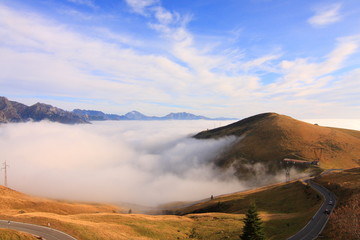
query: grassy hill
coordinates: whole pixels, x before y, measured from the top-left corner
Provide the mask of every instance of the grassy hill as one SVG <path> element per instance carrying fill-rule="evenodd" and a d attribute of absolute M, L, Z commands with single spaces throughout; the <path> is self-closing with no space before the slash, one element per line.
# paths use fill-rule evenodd
<path fill-rule="evenodd" d="M 317 210 L 321 202 L 321 197 L 305 184 L 301 182 L 296 181 L 288 184 L 282 183 L 276 184 L 242 192 L 224 195 L 220 196 L 208 201 L 199 203 L 192 206 L 171 210 L 177 214 L 183 215 L 199 213 L 214 212 L 220 212 L 230 214 L 237 214 L 244 215 L 246 212 L 251 202 L 255 202 L 262 218 L 265 219 L 265 231 L 269 239 L 284 239 L 295 233 L 302 228 Z"/>
<path fill-rule="evenodd" d="M 282 167 L 281 160 L 285 158 L 290 158 L 313 161 L 315 158 L 314 148 L 322 148 L 322 157 L 320 162 L 321 168 L 349 168 L 358 167 L 360 163 L 360 131 L 344 129 L 325 127 L 307 123 L 297 120 L 287 116 L 274 113 L 265 113 L 250 117 L 226 126 L 201 132 L 194 136 L 198 139 L 219 138 L 234 135 L 240 139 L 227 149 L 224 149 L 223 153 L 216 157 L 215 161 L 218 166 L 225 167 L 234 166 L 237 170 L 238 176 L 245 176 L 250 173 L 247 164 L 251 164 L 259 162 L 265 164 L 269 172 L 273 173 Z"/>
<path fill-rule="evenodd" d="M 286 184 L 278 184 L 254 190 L 222 196 L 188 208 L 176 210 L 183 216 L 173 215 L 161 215 L 155 216 L 139 214 L 122 214 L 117 212 L 122 210 L 111 205 L 76 203 L 71 203 L 32 197 L 4 187 L 0 187 L 0 219 L 6 219 L 37 224 L 46 226 L 50 222 L 52 227 L 66 232 L 81 240 L 93 240 L 104 239 L 108 240 L 131 239 L 207 239 L 211 240 L 224 239 L 237 239 L 242 230 L 244 214 L 250 201 L 256 201 L 262 218 L 265 223 L 265 229 L 269 239 L 285 239 L 303 227 L 317 209 L 321 201 L 319 196 L 306 186 L 298 181 Z M 0 239 L 3 234 L 9 234 L 0 230 Z M 220 201 L 220 209 L 212 206 L 218 206 Z"/>
<path fill-rule="evenodd" d="M 52 213 L 62 215 L 79 214 L 83 213 L 112 212 L 118 212 L 122 210 L 117 206 L 108 205 L 102 204 L 95 204 L 75 203 L 60 201 L 56 201 L 43 198 L 33 197 L 13 190 L 2 186 L 0 186 L 0 213 L 10 215 L 22 214 L 36 212 Z"/>

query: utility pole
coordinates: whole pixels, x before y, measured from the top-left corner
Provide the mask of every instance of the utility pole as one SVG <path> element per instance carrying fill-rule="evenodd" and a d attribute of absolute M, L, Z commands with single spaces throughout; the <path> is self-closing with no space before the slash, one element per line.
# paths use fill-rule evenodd
<path fill-rule="evenodd" d="M 4 186 L 7 187 L 8 186 L 7 181 L 7 167 L 9 167 L 9 166 L 6 162 L 6 160 L 3 164 L 3 168 L 1 169 L 4 169 Z"/>
<path fill-rule="evenodd" d="M 290 180 L 290 167 L 288 166 L 286 166 L 285 171 L 285 178 L 286 182 L 289 182 Z"/>
<path fill-rule="evenodd" d="M 288 182 L 290 181 L 290 173 L 291 165 L 290 165 L 291 163 L 287 161 L 285 163 L 284 161 L 285 169 L 285 181 Z"/>

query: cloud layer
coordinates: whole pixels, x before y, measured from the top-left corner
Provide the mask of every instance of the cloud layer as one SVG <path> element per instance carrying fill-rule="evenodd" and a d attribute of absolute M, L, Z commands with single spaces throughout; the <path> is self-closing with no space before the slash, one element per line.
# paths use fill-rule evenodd
<path fill-rule="evenodd" d="M 212 195 L 216 195 L 239 191 L 252 187 L 283 181 L 285 175 L 280 172 L 278 176 L 267 175 L 264 166 L 260 164 L 248 167 L 253 169 L 257 174 L 255 178 L 241 182 L 235 178 L 233 169 L 221 170 L 215 167 L 210 161 L 215 157 L 227 146 L 238 139 L 231 137 L 215 140 L 198 140 L 188 137 L 200 131 L 229 124 L 231 122 L 226 121 L 220 122 L 198 120 L 200 121 L 139 121 L 99 122 L 89 125 L 66 125 L 48 122 L 10 124 L 0 125 L 0 149 L 2 157 L 10 167 L 8 171 L 8 186 L 19 191 L 38 196 L 43 196 L 58 199 L 120 203 L 126 202 L 140 204 L 148 206 L 174 201 L 187 201 L 203 199 Z M 311 119 L 306 121 L 312 123 L 345 128 L 360 129 L 359 120 L 329 119 Z M 292 178 L 301 177 L 298 173 L 292 172 Z M 2 170 L 0 183 L 4 183 Z"/>
<path fill-rule="evenodd" d="M 170 201 L 187 200 L 197 200 L 213 195 L 241 190 L 245 187 L 234 178 L 231 171 L 218 171 L 209 161 L 221 151 L 223 147 L 233 142 L 234 138 L 225 138 L 218 141 L 210 140 L 194 140 L 187 135 L 202 130 L 204 126 L 213 127 L 214 122 L 199 121 L 193 122 L 184 122 L 170 121 L 168 122 L 101 122 L 90 125 L 72 126 L 46 122 L 2 125 L 0 129 L 2 156 L 10 166 L 8 183 L 11 187 L 17 190 L 36 195 L 64 199 L 90 201 L 101 201 L 117 203 L 128 202 L 149 205 Z"/>

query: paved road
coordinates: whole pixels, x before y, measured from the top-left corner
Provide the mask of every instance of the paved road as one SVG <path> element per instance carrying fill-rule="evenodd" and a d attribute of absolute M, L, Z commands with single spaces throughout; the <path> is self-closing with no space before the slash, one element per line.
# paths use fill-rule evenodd
<path fill-rule="evenodd" d="M 54 229 L 42 226 L 11 221 L 9 225 L 8 221 L 0 220 L 0 228 L 4 228 L 16 230 L 23 232 L 29 233 L 34 235 L 42 237 L 43 239 L 50 240 L 75 240 L 77 239 L 67 234 Z"/>
<path fill-rule="evenodd" d="M 290 240 L 312 240 L 317 238 L 324 228 L 329 218 L 330 214 L 333 210 L 336 204 L 336 198 L 334 194 L 325 188 L 318 184 L 310 180 L 305 180 L 309 185 L 323 196 L 325 200 L 324 202 L 318 211 L 308 223 L 305 227 L 293 236 L 287 239 Z M 325 213 L 326 210 L 328 210 L 329 214 Z M 328 203 L 332 202 L 332 204 Z"/>

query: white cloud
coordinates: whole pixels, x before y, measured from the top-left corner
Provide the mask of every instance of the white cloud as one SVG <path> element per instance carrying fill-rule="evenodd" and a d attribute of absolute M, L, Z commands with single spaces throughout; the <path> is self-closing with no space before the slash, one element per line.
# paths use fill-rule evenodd
<path fill-rule="evenodd" d="M 171 92 L 178 91 L 177 88 L 182 88 L 182 79 L 189 79 L 188 73 L 185 68 L 161 56 L 138 54 L 134 51 L 98 39 L 90 38 L 70 31 L 63 26 L 53 25 L 38 17 L 21 16 L 5 8 L 0 8 L 1 14 L 0 21 L 3 26 L 0 30 L 2 48 L 0 48 L 3 58 L 0 60 L 4 69 L 0 74 L 0 80 L 5 88 L 14 86 L 8 82 L 11 78 L 15 86 L 31 86 L 32 91 L 63 94 L 74 94 L 80 96 L 100 98 L 110 98 L 119 102 L 136 99 L 141 101 L 146 99 L 150 101 L 168 99 Z M 130 44 L 132 42 L 127 40 L 126 36 L 120 40 Z M 110 37 L 120 39 L 119 35 L 111 35 Z M 98 69 L 99 73 L 93 74 Z"/>
<path fill-rule="evenodd" d="M 210 121 L 184 122 L 175 121 L 159 122 L 100 122 L 89 125 L 78 125 L 72 126 L 46 122 L 19 124 L 8 124 L 0 128 L 1 144 L 0 148 L 3 156 L 11 167 L 9 174 L 9 186 L 17 190 L 32 194 L 60 199 L 80 200 L 87 201 L 128 202 L 151 205 L 169 201 L 196 200 L 208 197 L 212 194 L 216 195 L 243 189 L 245 185 L 241 183 L 232 175 L 232 171 L 223 171 L 214 167 L 210 160 L 219 153 L 223 147 L 234 141 L 233 137 L 217 140 L 197 140 L 188 138 L 188 134 L 193 134 L 207 127 L 213 127 L 214 123 Z"/>
<path fill-rule="evenodd" d="M 147 8 L 155 4 L 159 3 L 159 0 L 126 0 L 127 4 L 131 7 L 134 12 L 144 15 L 146 15 Z"/>
<path fill-rule="evenodd" d="M 279 54 L 274 54 L 270 55 L 266 55 L 256 59 L 252 60 L 249 61 L 244 63 L 237 67 L 241 67 L 246 71 L 248 71 L 255 68 L 266 68 L 265 64 L 269 62 L 280 58 L 282 56 Z"/>
<path fill-rule="evenodd" d="M 67 15 L 81 19 L 86 20 L 90 20 L 94 19 L 93 15 L 86 14 L 82 12 L 78 11 L 74 9 L 69 8 L 67 9 L 60 9 L 59 12 L 60 12 Z"/>
<path fill-rule="evenodd" d="M 96 9 L 97 7 L 92 0 L 66 0 L 68 1 L 76 4 L 88 6 L 88 7 Z"/>
<path fill-rule="evenodd" d="M 96 28 L 94 29 L 99 37 L 100 35 L 103 41 L 104 40 L 109 39 L 109 40 L 117 43 L 118 44 L 123 44 L 133 46 L 141 46 L 141 47 L 145 46 L 145 42 L 143 40 L 137 39 L 131 36 L 124 34 L 118 34 L 113 32 L 106 28 Z"/>
<path fill-rule="evenodd" d="M 0 128 L 0 149 L 2 156 L 10 166 L 8 182 L 10 187 L 16 190 L 34 195 L 59 199 L 108 202 L 113 203 L 127 202 L 141 204 L 148 206 L 166 202 L 199 200 L 211 196 L 243 190 L 257 184 L 267 184 L 282 180 L 275 176 L 266 175 L 264 167 L 258 164 L 254 168 L 258 173 L 257 177 L 248 181 L 239 181 L 234 175 L 234 169 L 230 168 L 226 170 L 215 167 L 212 161 L 222 150 L 235 141 L 241 140 L 233 136 L 215 140 L 198 140 L 189 137 L 207 128 L 218 127 L 232 123 L 228 121 L 217 122 L 199 120 L 201 121 L 142 121 L 96 122 L 90 125 L 67 125 L 49 122 L 31 123 L 7 124 Z"/>
<path fill-rule="evenodd" d="M 333 5 L 324 6 L 316 9 L 315 11 L 315 15 L 311 17 L 308 21 L 311 25 L 316 26 L 322 26 L 326 25 L 340 21 L 342 17 L 340 13 L 341 5 L 342 4 L 331 4 Z"/>
<path fill-rule="evenodd" d="M 2 48 L 0 48 L 3 57 L 1 63 L 4 69 L 0 73 L 0 80 L 5 91 L 31 91 L 31 95 L 40 95 L 45 91 L 48 95 L 69 96 L 76 96 L 81 98 L 107 99 L 117 104 L 127 104 L 129 111 L 139 106 L 148 110 L 151 105 L 140 102 L 148 102 L 167 103 L 201 109 L 203 104 L 218 103 L 217 97 L 230 93 L 238 96 L 246 91 L 246 86 L 255 86 L 253 81 L 246 83 L 249 79 L 258 79 L 250 76 L 229 77 L 224 74 L 212 72 L 212 70 L 226 64 L 226 58 L 198 50 L 193 44 L 192 36 L 185 27 L 190 18 L 186 17 L 173 17 L 169 24 L 170 18 L 158 17 L 157 26 L 163 27 L 162 33 L 168 32 L 165 42 L 169 39 L 169 51 L 179 62 L 160 55 L 142 54 L 121 45 L 122 43 L 137 46 L 142 43 L 134 41 L 126 35 L 114 34 L 107 30 L 103 30 L 102 34 L 111 41 L 106 41 L 74 32 L 62 26 L 37 16 L 19 14 L 6 7 L 1 7 L 0 23 L 4 26 L 0 29 Z M 159 111 L 158 106 L 152 106 L 151 114 L 165 114 Z M 151 13 L 155 14 L 161 10 L 157 8 Z M 112 40 L 117 41 L 121 44 L 114 44 Z M 175 111 L 169 107 L 166 107 L 169 111 Z"/>
<path fill-rule="evenodd" d="M 324 79 L 323 77 L 329 74 L 342 68 L 345 61 L 348 57 L 356 52 L 358 48 L 359 44 L 359 36 L 352 36 L 350 37 L 342 38 L 338 40 L 338 44 L 332 52 L 326 56 L 324 61 L 317 62 L 313 61 L 312 62 L 308 59 L 300 58 L 293 61 L 283 60 L 280 64 L 280 69 L 284 75 L 280 82 L 273 84 L 274 88 L 279 89 L 282 91 L 286 89 L 296 88 L 296 91 L 299 91 L 298 87 L 316 83 L 320 78 Z M 331 78 L 327 78 L 328 80 Z"/>
<path fill-rule="evenodd" d="M 155 16 L 158 21 L 162 24 L 166 25 L 172 23 L 174 20 L 174 15 L 162 7 L 158 6 L 153 8 L 155 12 Z"/>

